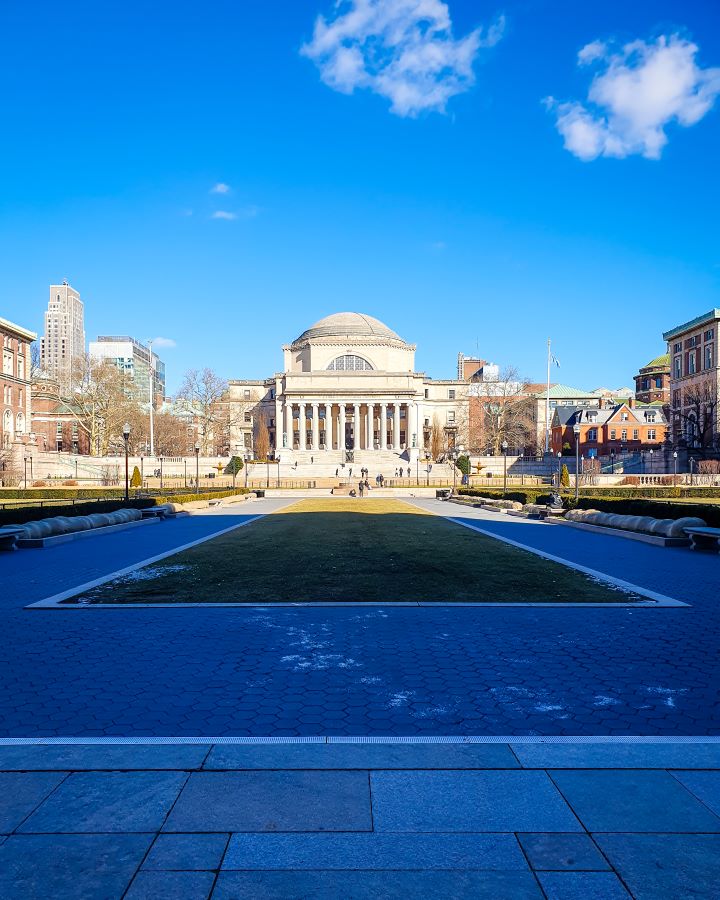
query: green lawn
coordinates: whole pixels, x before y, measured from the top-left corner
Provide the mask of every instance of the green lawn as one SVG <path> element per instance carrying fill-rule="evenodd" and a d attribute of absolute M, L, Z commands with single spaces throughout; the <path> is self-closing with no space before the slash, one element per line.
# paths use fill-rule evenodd
<path fill-rule="evenodd" d="M 620 602 L 639 599 L 568 568 L 484 536 L 396 500 L 336 500 L 304 501 L 88 592 L 67 602 L 114 603 L 213 603 L 226 602 L 249 603 L 342 601 L 541 602 Z"/>

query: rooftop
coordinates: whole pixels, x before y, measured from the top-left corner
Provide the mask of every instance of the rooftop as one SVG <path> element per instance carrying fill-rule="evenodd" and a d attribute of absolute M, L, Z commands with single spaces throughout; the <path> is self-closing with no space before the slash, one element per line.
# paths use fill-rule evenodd
<path fill-rule="evenodd" d="M 297 343 L 316 338 L 341 337 L 368 337 L 378 339 L 386 339 L 403 342 L 402 338 L 382 322 L 371 316 L 354 312 L 340 312 L 322 318 L 300 335 L 293 343 Z"/>

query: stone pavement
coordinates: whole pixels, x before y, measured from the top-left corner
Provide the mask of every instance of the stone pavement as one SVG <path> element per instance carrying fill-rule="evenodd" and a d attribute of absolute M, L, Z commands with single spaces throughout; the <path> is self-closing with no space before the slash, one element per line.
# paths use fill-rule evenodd
<path fill-rule="evenodd" d="M 63 736 L 470 735 L 720 735 L 720 656 L 718 652 L 720 559 L 681 549 L 660 548 L 619 538 L 468 510 L 436 501 L 415 501 L 436 512 L 481 521 L 484 528 L 685 601 L 691 606 L 665 609 L 638 608 L 302 607 L 27 610 L 27 604 L 278 507 L 283 501 L 268 500 L 45 549 L 0 555 L 0 737 Z"/>
<path fill-rule="evenodd" d="M 0 744 L 0 896 L 7 900 L 99 898 L 203 900 L 207 898 L 406 898 L 601 898 L 715 898 L 720 880 L 720 742 L 514 743 L 360 743 L 337 740 L 304 743 L 66 744 Z"/>

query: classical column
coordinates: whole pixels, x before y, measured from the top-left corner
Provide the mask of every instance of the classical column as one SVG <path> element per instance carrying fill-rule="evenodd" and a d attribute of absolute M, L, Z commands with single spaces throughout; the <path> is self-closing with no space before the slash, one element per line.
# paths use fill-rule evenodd
<path fill-rule="evenodd" d="M 373 427 L 374 407 L 372 403 L 368 402 L 367 404 L 366 427 L 366 450 L 373 450 Z"/>
<path fill-rule="evenodd" d="M 393 440 L 393 450 L 401 450 L 400 433 L 400 404 L 396 401 L 393 406 L 393 432 L 392 436 Z"/>
<path fill-rule="evenodd" d="M 307 450 L 306 431 L 306 404 L 302 402 L 299 405 L 299 450 Z"/>
<path fill-rule="evenodd" d="M 408 430 L 407 443 L 409 448 L 415 448 L 419 445 L 417 438 L 418 425 L 417 420 L 417 405 L 413 402 L 409 402 L 407 408 L 407 414 Z"/>
<path fill-rule="evenodd" d="M 274 448 L 276 452 L 280 450 L 282 446 L 283 418 L 282 415 L 282 404 L 279 396 L 276 393 L 275 402 L 275 437 Z"/>
<path fill-rule="evenodd" d="M 380 450 L 387 450 L 387 412 L 388 404 L 384 402 L 380 404 L 381 409 L 380 424 Z"/>
<path fill-rule="evenodd" d="M 332 410 L 332 403 L 325 403 L 325 448 L 331 450 L 333 449 L 333 433 Z"/>
<path fill-rule="evenodd" d="M 361 441 L 360 404 L 356 401 L 353 405 L 354 416 L 353 425 L 353 450 L 361 450 Z"/>
<path fill-rule="evenodd" d="M 315 451 L 319 450 L 319 403 L 313 401 L 312 406 L 312 449 Z"/>
<path fill-rule="evenodd" d="M 422 404 L 418 401 L 414 404 L 416 412 L 415 411 L 417 426 L 417 444 L 418 448 L 424 448 L 424 432 L 423 409 Z"/>
<path fill-rule="evenodd" d="M 338 431 L 338 450 L 345 451 L 345 430 L 346 422 L 345 418 L 346 412 L 345 405 L 345 401 L 340 401 L 339 406 Z"/>
<path fill-rule="evenodd" d="M 286 399 L 285 406 L 285 414 L 286 422 L 285 427 L 287 446 L 289 449 L 293 449 L 293 404 Z"/>

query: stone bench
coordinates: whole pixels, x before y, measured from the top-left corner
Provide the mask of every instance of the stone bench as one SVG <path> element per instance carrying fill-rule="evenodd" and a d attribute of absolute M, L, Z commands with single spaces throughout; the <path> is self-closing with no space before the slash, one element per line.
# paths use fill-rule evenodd
<path fill-rule="evenodd" d="M 224 503 L 222 499 L 211 499 L 208 503 L 208 507 L 220 506 Z"/>
<path fill-rule="evenodd" d="M 5 551 L 10 551 L 16 549 L 16 540 L 24 534 L 24 529 L 17 526 L 5 526 L 0 528 L 0 550 Z"/>
<path fill-rule="evenodd" d="M 691 538 L 693 550 L 713 552 L 720 552 L 720 528 L 704 527 L 687 527 L 683 531 Z"/>

